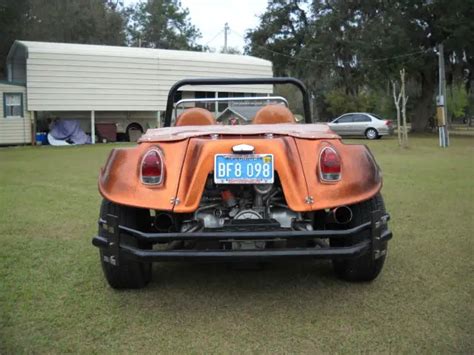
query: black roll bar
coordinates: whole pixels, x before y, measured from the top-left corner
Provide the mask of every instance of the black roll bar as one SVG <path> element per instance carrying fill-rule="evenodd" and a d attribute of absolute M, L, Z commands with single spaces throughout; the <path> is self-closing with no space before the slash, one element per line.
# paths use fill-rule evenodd
<path fill-rule="evenodd" d="M 171 127 L 171 122 L 175 96 L 179 88 L 183 86 L 220 85 L 248 85 L 271 84 L 291 84 L 299 88 L 303 97 L 303 101 L 304 119 L 306 123 L 312 123 L 309 95 L 305 86 L 300 80 L 290 77 L 275 77 L 271 78 L 227 78 L 205 79 L 186 79 L 176 82 L 170 89 L 168 96 L 165 116 L 164 127 Z"/>

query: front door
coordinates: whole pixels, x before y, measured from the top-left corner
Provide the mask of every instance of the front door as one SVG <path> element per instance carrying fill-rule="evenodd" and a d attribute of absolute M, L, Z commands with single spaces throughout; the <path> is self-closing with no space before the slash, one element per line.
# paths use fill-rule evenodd
<path fill-rule="evenodd" d="M 352 127 L 352 133 L 350 134 L 357 135 L 365 135 L 365 131 L 369 126 L 371 122 L 371 118 L 368 116 L 364 114 L 358 114 L 354 115 L 354 121 Z"/>
<path fill-rule="evenodd" d="M 332 130 L 333 130 L 340 135 L 350 135 L 352 130 L 351 127 L 353 123 L 353 115 L 351 114 L 347 114 L 342 116 L 331 124 L 330 126 Z"/>

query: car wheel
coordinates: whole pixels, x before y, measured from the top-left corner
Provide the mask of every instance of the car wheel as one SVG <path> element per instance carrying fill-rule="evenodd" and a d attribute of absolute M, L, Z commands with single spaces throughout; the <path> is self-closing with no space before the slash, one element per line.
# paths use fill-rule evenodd
<path fill-rule="evenodd" d="M 370 128 L 366 130 L 365 134 L 366 138 L 371 140 L 375 139 L 379 136 L 377 130 L 373 128 Z"/>
<path fill-rule="evenodd" d="M 150 282 L 152 272 L 151 267 L 152 263 L 142 263 L 120 257 L 119 265 L 115 266 L 105 261 L 109 255 L 106 249 L 100 249 L 100 260 L 105 277 L 108 283 L 112 288 L 119 289 L 135 289 L 142 288 Z M 115 204 L 104 199 L 102 202 L 100 210 L 100 217 L 104 219 L 110 214 L 117 216 L 119 225 L 135 228 L 146 229 L 149 224 L 150 215 L 148 210 L 128 207 Z M 151 246 L 140 245 L 136 239 L 129 236 L 121 236 L 121 242 L 134 246 L 151 249 Z M 99 235 L 104 237 L 102 229 L 99 226 Z"/>
<path fill-rule="evenodd" d="M 333 259 L 333 265 L 336 275 L 341 279 L 353 282 L 366 282 L 374 280 L 378 276 L 382 269 L 385 261 L 386 253 L 375 260 L 370 252 L 354 259 L 341 260 Z M 354 228 L 354 227 L 371 220 L 371 213 L 375 210 L 380 210 L 385 213 L 385 207 L 382 195 L 378 194 L 371 199 L 355 205 L 351 206 L 353 214 L 353 218 L 347 228 Z M 365 230 L 357 235 L 345 240 L 331 240 L 331 246 L 335 246 L 339 247 L 350 246 L 370 237 L 370 230 Z M 383 247 L 387 252 L 387 243 Z"/>
<path fill-rule="evenodd" d="M 126 131 L 126 135 L 127 141 L 131 142 L 132 141 L 131 138 L 132 135 L 131 134 L 132 131 L 140 131 L 141 134 L 143 134 L 143 128 L 137 123 L 132 123 L 127 127 Z"/>

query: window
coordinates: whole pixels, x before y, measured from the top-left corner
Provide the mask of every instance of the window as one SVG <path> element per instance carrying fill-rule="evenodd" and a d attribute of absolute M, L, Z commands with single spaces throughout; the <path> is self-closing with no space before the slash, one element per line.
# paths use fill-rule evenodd
<path fill-rule="evenodd" d="M 215 110 L 215 102 L 206 102 L 208 103 L 197 102 L 196 105 L 196 107 L 198 107 L 206 109 L 212 112 L 216 111 Z M 196 93 L 195 91 L 195 98 L 197 99 L 206 98 L 208 99 L 215 98 L 215 92 L 201 92 L 197 91 Z"/>
<path fill-rule="evenodd" d="M 219 92 L 218 95 L 219 98 L 239 98 L 250 97 L 254 97 L 258 96 L 257 94 L 253 93 L 243 93 L 223 92 Z M 220 102 L 218 106 L 219 110 L 219 112 L 223 112 L 229 105 L 229 102 L 223 101 L 225 102 Z"/>
<path fill-rule="evenodd" d="M 379 120 L 383 120 L 385 119 L 381 117 L 381 116 L 373 114 L 370 115 L 372 116 Z"/>
<path fill-rule="evenodd" d="M 371 122 L 371 120 L 369 116 L 365 115 L 358 114 L 360 115 L 355 115 L 354 123 L 355 122 Z"/>
<path fill-rule="evenodd" d="M 338 123 L 352 123 L 353 121 L 353 115 L 347 115 L 342 117 L 341 117 L 335 122 Z"/>
<path fill-rule="evenodd" d="M 21 93 L 4 93 L 4 116 L 5 118 L 12 117 L 23 117 L 23 94 Z"/>
<path fill-rule="evenodd" d="M 223 112 L 228 106 L 228 102 L 220 102 L 218 105 L 218 110 L 219 112 Z M 219 92 L 218 95 L 219 98 L 227 98 L 229 97 L 229 93 L 227 92 Z"/>

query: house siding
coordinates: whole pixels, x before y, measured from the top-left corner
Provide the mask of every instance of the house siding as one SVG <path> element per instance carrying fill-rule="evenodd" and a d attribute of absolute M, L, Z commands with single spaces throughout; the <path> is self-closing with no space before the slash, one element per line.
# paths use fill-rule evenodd
<path fill-rule="evenodd" d="M 28 48 L 27 64 L 28 92 L 28 111 L 161 111 L 165 109 L 168 91 L 175 82 L 184 78 L 233 77 L 269 77 L 273 76 L 271 63 L 261 59 L 243 56 L 137 48 L 58 44 L 35 42 L 19 42 Z M 232 92 L 255 92 L 265 94 L 273 92 L 270 85 L 250 86 L 222 87 L 221 91 Z M 182 88 L 185 90 L 216 91 L 216 87 L 200 87 L 198 88 Z"/>
<path fill-rule="evenodd" d="M 31 125 L 30 114 L 26 108 L 26 88 L 23 86 L 0 83 L 0 108 L 1 106 L 0 115 L 0 145 L 17 144 L 24 144 L 31 143 Z M 4 93 L 23 93 L 23 117 L 18 117 L 4 118 Z"/>

